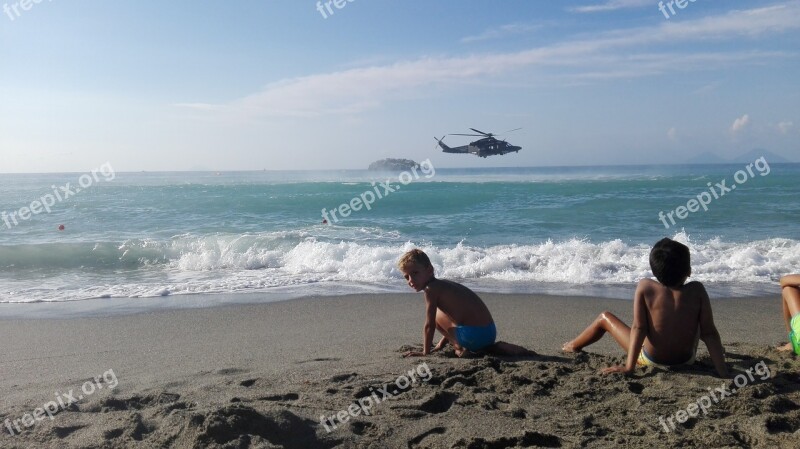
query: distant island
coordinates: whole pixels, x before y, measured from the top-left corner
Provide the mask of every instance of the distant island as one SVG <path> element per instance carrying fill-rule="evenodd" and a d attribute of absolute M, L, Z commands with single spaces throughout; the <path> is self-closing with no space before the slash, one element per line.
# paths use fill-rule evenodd
<path fill-rule="evenodd" d="M 387 158 L 374 162 L 369 165 L 368 169 L 374 171 L 405 171 L 419 168 L 419 164 L 412 160 Z"/>

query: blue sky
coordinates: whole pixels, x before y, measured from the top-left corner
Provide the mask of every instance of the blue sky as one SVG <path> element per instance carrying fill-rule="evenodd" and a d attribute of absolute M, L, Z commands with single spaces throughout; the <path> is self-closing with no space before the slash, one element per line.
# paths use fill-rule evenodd
<path fill-rule="evenodd" d="M 226 2 L 168 1 L 43 0 L 24 10 L 18 0 L 0 0 L 0 137 L 0 172 L 84 172 L 110 161 L 116 171 L 163 170 L 261 170 L 365 168 L 372 161 L 385 157 L 430 158 L 437 167 L 584 165 L 675 163 L 709 150 L 726 159 L 761 147 L 795 161 L 800 160 L 800 0 L 780 1 L 696 0 L 665 14 L 653 0 L 502 1 L 354 0 L 324 17 L 313 0 L 271 0 Z M 432 136 L 468 132 L 468 126 L 495 133 L 519 127 L 523 129 L 507 136 L 511 143 L 524 147 L 520 153 L 486 159 L 440 153 Z M 446 142 L 460 146 L 469 138 L 448 137 Z"/>

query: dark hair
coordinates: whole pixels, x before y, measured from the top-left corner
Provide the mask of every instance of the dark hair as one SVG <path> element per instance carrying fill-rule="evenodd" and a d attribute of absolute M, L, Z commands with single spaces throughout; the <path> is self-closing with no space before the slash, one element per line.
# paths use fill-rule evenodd
<path fill-rule="evenodd" d="M 691 272 L 690 253 L 689 248 L 685 245 L 668 238 L 664 238 L 656 243 L 653 247 L 650 253 L 649 260 L 652 272 L 659 281 L 666 286 L 674 288 L 681 286 L 685 278 L 689 276 Z"/>

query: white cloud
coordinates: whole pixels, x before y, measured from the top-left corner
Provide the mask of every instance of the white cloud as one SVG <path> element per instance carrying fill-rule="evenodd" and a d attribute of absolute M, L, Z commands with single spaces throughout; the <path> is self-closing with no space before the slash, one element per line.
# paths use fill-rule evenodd
<path fill-rule="evenodd" d="M 718 90 L 718 89 L 720 85 L 720 81 L 716 81 L 709 84 L 700 87 L 691 93 L 700 95 L 710 93 L 715 91 Z"/>
<path fill-rule="evenodd" d="M 676 141 L 677 139 L 677 130 L 675 127 L 671 127 L 667 132 L 667 134 L 668 138 L 672 141 Z"/>
<path fill-rule="evenodd" d="M 609 11 L 627 8 L 635 8 L 653 5 L 653 0 L 608 0 L 603 3 L 598 5 L 591 5 L 569 8 L 569 10 L 573 12 L 586 13 Z"/>
<path fill-rule="evenodd" d="M 730 129 L 732 133 L 736 134 L 742 130 L 750 124 L 751 120 L 748 114 L 744 114 L 742 117 L 735 119 Z"/>
<path fill-rule="evenodd" d="M 491 28 L 478 35 L 465 37 L 461 39 L 461 43 L 468 43 L 487 40 L 504 38 L 509 36 L 513 36 L 532 32 L 541 28 L 541 25 L 519 24 L 509 24 Z"/>
<path fill-rule="evenodd" d="M 414 90 L 470 82 L 485 82 L 491 78 L 511 74 L 525 68 L 559 68 L 568 73 L 560 73 L 555 78 L 559 83 L 648 76 L 679 71 L 703 70 L 762 62 L 766 59 L 795 58 L 795 54 L 776 51 L 748 51 L 692 52 L 688 49 L 681 53 L 652 51 L 664 43 L 699 42 L 714 39 L 718 40 L 757 36 L 768 33 L 800 28 L 800 1 L 794 0 L 771 7 L 732 11 L 721 15 L 652 26 L 611 31 L 592 38 L 567 40 L 548 46 L 516 52 L 453 57 L 427 58 L 290 78 L 268 84 L 259 91 L 223 105 L 199 103 L 178 105 L 198 112 L 227 114 L 236 119 L 263 116 L 316 116 L 328 114 L 355 113 L 379 106 L 383 101 L 407 95 Z M 655 44 L 649 52 L 638 53 L 635 48 Z"/>
<path fill-rule="evenodd" d="M 779 130 L 782 134 L 786 134 L 792 129 L 794 125 L 792 121 L 781 121 L 777 126 Z"/>

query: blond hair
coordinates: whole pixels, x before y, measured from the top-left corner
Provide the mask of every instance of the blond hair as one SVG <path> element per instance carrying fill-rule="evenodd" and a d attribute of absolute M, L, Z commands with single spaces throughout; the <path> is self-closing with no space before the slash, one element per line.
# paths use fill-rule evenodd
<path fill-rule="evenodd" d="M 421 250 L 416 248 L 406 252 L 399 260 L 397 264 L 398 268 L 402 270 L 414 264 L 420 265 L 425 268 L 432 267 L 430 260 L 426 254 Z"/>

